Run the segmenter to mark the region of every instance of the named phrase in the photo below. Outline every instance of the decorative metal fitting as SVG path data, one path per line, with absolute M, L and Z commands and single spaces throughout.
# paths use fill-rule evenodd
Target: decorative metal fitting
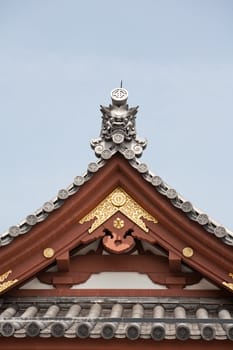
M 156 224 L 159 221 L 151 215 L 144 209 L 120 187 L 118 187 L 111 193 L 101 202 L 89 213 L 79 221 L 80 225 L 93 219 L 95 220 L 89 230 L 89 233 L 91 233 L 97 228 L 111 217 L 111 216 L 119 211 L 131 220 L 143 230 L 146 232 L 150 231 L 142 219 L 144 218 Z
M 55 253 L 54 249 L 49 247 L 47 248 L 45 248 L 43 252 L 44 257 L 48 259 L 53 257 Z
M 191 258 L 193 256 L 194 252 L 192 248 L 190 247 L 187 247 L 183 248 L 182 252 L 183 256 L 187 258 Z
M 116 218 L 113 223 L 113 227 L 118 228 L 116 229 L 120 229 L 124 227 L 124 220 L 120 219 L 121 218 Z

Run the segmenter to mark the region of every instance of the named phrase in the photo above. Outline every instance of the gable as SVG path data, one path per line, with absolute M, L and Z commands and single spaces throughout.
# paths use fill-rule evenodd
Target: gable
M 113 224 L 114 220 L 123 220 L 128 224 L 122 232 L 129 230 L 136 231 L 128 236 L 132 241 L 134 236 L 139 240 L 146 241 L 160 246 L 167 252 L 170 269 L 175 271 L 180 269 L 181 262 L 183 262 L 215 284 L 230 291 L 231 278 L 229 275 L 232 265 L 231 247 L 223 244 L 214 236 L 209 234 L 199 225 L 191 220 L 173 206 L 170 201 L 155 190 L 151 183 L 144 181 L 139 173 L 120 155 L 115 155 L 74 195 L 68 199 L 60 209 L 53 213 L 44 221 L 34 227 L 31 232 L 16 239 L 14 243 L 2 248 L 2 272 L 8 271 L 10 265 L 12 273 L 4 282 L 14 281 L 10 288 L 30 278 L 54 262 L 63 268 L 69 265 L 69 256 L 71 251 L 81 245 L 87 244 L 105 235 L 107 229 L 110 233 L 114 228 Z M 123 208 L 118 205 L 98 226 L 91 230 L 92 225 L 96 222 L 96 215 L 89 215 L 101 207 L 101 203 L 106 203 L 115 190 L 118 196 L 123 194 L 132 201 L 132 208 L 128 208 L 127 217 Z M 139 209 L 139 216 L 135 218 L 135 213 Z M 112 241 L 108 235 L 104 240 Z
M 126 103 L 128 94 L 124 88 L 112 91 L 112 105 L 105 107 L 101 106 L 102 122 L 100 137 L 91 141 L 91 145 L 100 161 L 89 163 L 86 173 L 82 176 L 76 176 L 72 184 L 65 189 L 60 190 L 54 200 L 45 203 L 41 209 L 30 215 L 20 224 L 12 227 L 1 236 L 0 273 L 0 292 L 2 296 L 0 306 L 0 343 L 13 348 L 20 346 L 27 348 L 35 345 L 58 348 L 70 347 L 95 348 L 106 346 L 114 348 L 120 344 L 127 348 L 133 345 L 131 340 L 138 340 L 137 346 L 154 347 L 154 340 L 161 341 L 165 348 L 170 348 L 172 340 L 178 340 L 172 346 L 188 340 L 194 347 L 203 345 L 202 340 L 211 340 L 211 346 L 217 348 L 223 339 L 228 346 L 233 337 L 232 305 L 233 277 L 233 258 L 232 254 L 233 234 L 200 211 L 150 171 L 147 165 L 138 160 L 146 146 L 146 141 L 136 137 L 135 118 L 138 107 L 129 108 Z M 88 337 L 88 343 L 83 342 Z
M 189 295 L 186 290 L 191 289 L 199 291 L 202 295 L 209 295 L 203 291 L 220 289 L 203 279 L 202 275 L 191 269 L 182 262 L 179 269 L 172 269 L 167 252 L 163 250 L 159 247 L 142 240 L 137 240 L 135 245 L 126 253 L 118 253 L 112 254 L 112 250 L 104 244 L 104 240 L 105 236 L 93 242 L 76 249 L 70 253 L 69 260 L 69 266 L 66 270 L 63 266 L 63 270 L 58 264 L 53 264 L 48 268 L 39 273 L 31 280 L 20 287 L 20 291 L 12 291 L 10 295 L 40 295 L 40 289 L 54 289 L 53 295 L 68 295 L 73 289 L 77 290 L 78 295 L 80 289 L 86 289 L 83 292 L 87 294 L 87 289 L 95 289 L 98 285 L 98 295 L 102 295 L 100 289 L 107 289 L 113 294 L 115 290 L 116 297 L 121 290 L 132 289 L 139 289 L 164 290 L 163 295 L 169 295 L 182 293 L 182 289 Z
M 159 246 L 166 251 L 167 255 L 169 270 L 175 273 L 180 273 L 182 262 L 204 277 L 220 287 L 232 292 L 232 255 L 233 235 L 223 227 L 217 224 L 205 214 L 200 212 L 188 201 L 179 196 L 175 190 L 164 183 L 161 178 L 150 172 L 147 165 L 138 161 L 147 144 L 146 140 L 139 139 L 136 132 L 136 115 L 138 107 L 129 108 L 127 104 L 128 91 L 123 88 L 112 90 L 112 104 L 108 107 L 101 106 L 102 122 L 100 137 L 91 141 L 91 145 L 100 161 L 89 163 L 87 171 L 83 176 L 77 176 L 68 188 L 60 190 L 55 200 L 46 202 L 41 209 L 34 214 L 30 215 L 19 225 L 13 226 L 1 236 L 1 253 L 0 292 L 3 293 L 10 288 L 20 285 L 37 274 L 56 262 L 60 271 L 69 271 L 71 251 L 96 240 L 100 239 L 107 250 L 113 255 L 128 254 L 140 240 Z

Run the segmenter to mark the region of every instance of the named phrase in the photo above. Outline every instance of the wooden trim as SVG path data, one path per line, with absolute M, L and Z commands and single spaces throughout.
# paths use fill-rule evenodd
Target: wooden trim
M 38 274 L 39 280 L 43 283 L 57 285 L 65 284 L 72 285 L 85 282 L 93 274 L 97 274 L 103 272 L 136 272 L 145 274 L 155 283 L 166 286 L 169 288 L 176 286 L 182 288 L 186 285 L 191 285 L 196 284 L 201 280 L 202 276 L 198 273 L 194 271 L 192 272 L 183 272 L 181 271 L 174 273 L 169 270 L 169 262 L 167 257 L 152 254 L 132 255 L 106 255 L 89 254 L 85 255 L 74 256 L 70 260 L 70 269 L 66 272 L 43 272 Z
M 228 340 L 202 341 L 204 340 L 189 340 L 184 342 L 176 340 L 166 340 L 159 342 L 157 342 L 151 339 L 140 339 L 133 341 L 126 339 L 117 339 L 115 338 L 111 340 L 97 339 L 88 339 L 84 340 L 77 338 L 70 339 L 64 338 L 12 338 L 14 337 L 6 338 L 0 337 L 0 347 L 6 350 L 29 350 L 33 349 L 38 350 L 78 350 L 76 349 L 85 350 L 102 350 L 106 348 L 110 350 L 124 350 L 133 349 L 140 350 L 144 348 L 148 350 L 160 349 L 161 350 L 198 350 L 203 348 L 213 350 L 218 350 L 222 348 L 225 350 L 232 350 L 232 342 Z
M 135 289 L 72 289 L 60 288 L 58 289 L 47 289 L 41 290 L 37 289 L 23 290 L 19 290 L 15 289 L 8 292 L 8 296 L 25 297 L 34 297 L 38 296 L 51 297 L 69 296 L 96 297 L 106 296 L 107 297 L 158 297 L 202 297 L 225 298 L 227 297 L 232 298 L 232 294 L 227 292 L 223 290 L 197 290 L 175 289 Z
M 232 248 L 223 243 L 213 235 L 209 234 L 199 225 L 188 218 L 182 211 L 175 208 L 166 197 L 162 196 L 150 183 L 145 181 L 139 173 L 120 155 L 115 155 L 106 166 L 102 167 L 77 193 L 65 201 L 64 206 L 50 214 L 46 220 L 36 225 L 27 233 L 15 239 L 11 244 L 1 248 L 0 264 L 1 268 L 0 274 L 12 269 L 11 279 L 20 284 L 51 264 L 59 257 L 83 243 L 86 239 L 93 240 L 95 235 L 87 237 L 86 232 L 91 223 L 79 224 L 79 220 L 109 194 L 115 187 L 120 186 L 146 210 L 159 220 L 159 224 L 154 225 L 148 222 L 151 233 L 158 243 L 170 253 L 170 251 L 197 271 L 223 288 L 227 288 L 222 282 L 233 283 L 228 273 L 232 272 L 233 260 Z M 182 249 L 187 246 L 194 250 L 194 255 L 189 259 L 182 255 Z M 43 254 L 44 248 L 52 248 L 56 254 L 50 259 L 46 259 Z M 64 260 L 60 263 L 62 269 L 68 269 L 68 261 Z M 176 263 L 171 262 L 172 268 L 177 269 L 178 259 Z

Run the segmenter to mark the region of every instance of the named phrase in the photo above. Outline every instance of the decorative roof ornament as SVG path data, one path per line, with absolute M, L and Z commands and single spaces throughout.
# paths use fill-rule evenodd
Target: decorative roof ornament
M 26 234 L 35 226 L 48 218 L 50 214 L 61 207 L 66 201 L 70 197 L 77 193 L 82 186 L 87 182 L 105 165 L 107 160 L 113 156 L 116 152 L 120 152 L 128 161 L 131 166 L 139 172 L 145 181 L 149 182 L 160 194 L 168 198 L 173 206 L 180 210 L 191 220 L 202 226 L 209 234 L 213 235 L 222 241 L 226 245 L 233 246 L 233 232 L 218 223 L 197 208 L 190 202 L 177 193 L 175 189 L 166 184 L 161 177 L 151 172 L 147 165 L 136 158 L 140 157 L 147 144 L 147 140 L 142 140 L 138 138 L 136 133 L 135 122 L 138 106 L 129 108 L 127 104 L 128 94 L 127 90 L 122 87 L 122 81 L 120 88 L 116 88 L 111 92 L 112 104 L 107 107 L 101 106 L 102 118 L 102 124 L 100 137 L 91 141 L 91 146 L 95 151 L 95 153 L 100 159 L 89 164 L 86 171 L 82 176 L 78 175 L 68 187 L 60 190 L 55 198 L 44 203 L 42 207 L 26 217 L 23 221 L 16 225 L 12 226 L 6 231 L 0 234 L 0 247 L 10 244 L 16 237 Z
M 91 140 L 91 146 L 95 151 L 96 156 L 105 159 L 109 159 L 118 151 L 124 155 L 126 159 L 132 159 L 135 157 L 140 157 L 147 144 L 146 140 L 138 138 L 136 132 L 136 117 L 138 106 L 129 108 L 127 103 L 128 95 L 128 91 L 121 87 L 112 90 L 111 95 L 112 103 L 107 107 L 101 105 L 102 119 L 100 138 Z

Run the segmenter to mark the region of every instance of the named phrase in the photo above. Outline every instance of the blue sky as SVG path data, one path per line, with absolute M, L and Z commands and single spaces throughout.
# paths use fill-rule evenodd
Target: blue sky
M 140 105 L 137 121 L 138 135 L 149 140 L 142 159 L 154 173 L 160 176 L 188 200 L 228 228 L 233 229 L 232 209 L 233 205 L 233 169 L 232 160 L 233 136 L 233 2 L 224 0 L 160 0 L 120 0 L 116 2 L 104 0 L 93 1 L 51 0 L 20 1 L 0 0 L 0 119 L 1 123 L 0 154 L 0 232 L 17 223 L 43 205 L 44 202 L 56 196 L 58 190 L 70 184 L 75 176 L 83 174 L 89 163 L 96 159 L 89 145 L 89 140 L 99 136 L 101 121 L 100 104 L 108 105 L 110 101 L 110 91 L 119 85 L 121 78 L 129 93 L 129 105 Z

